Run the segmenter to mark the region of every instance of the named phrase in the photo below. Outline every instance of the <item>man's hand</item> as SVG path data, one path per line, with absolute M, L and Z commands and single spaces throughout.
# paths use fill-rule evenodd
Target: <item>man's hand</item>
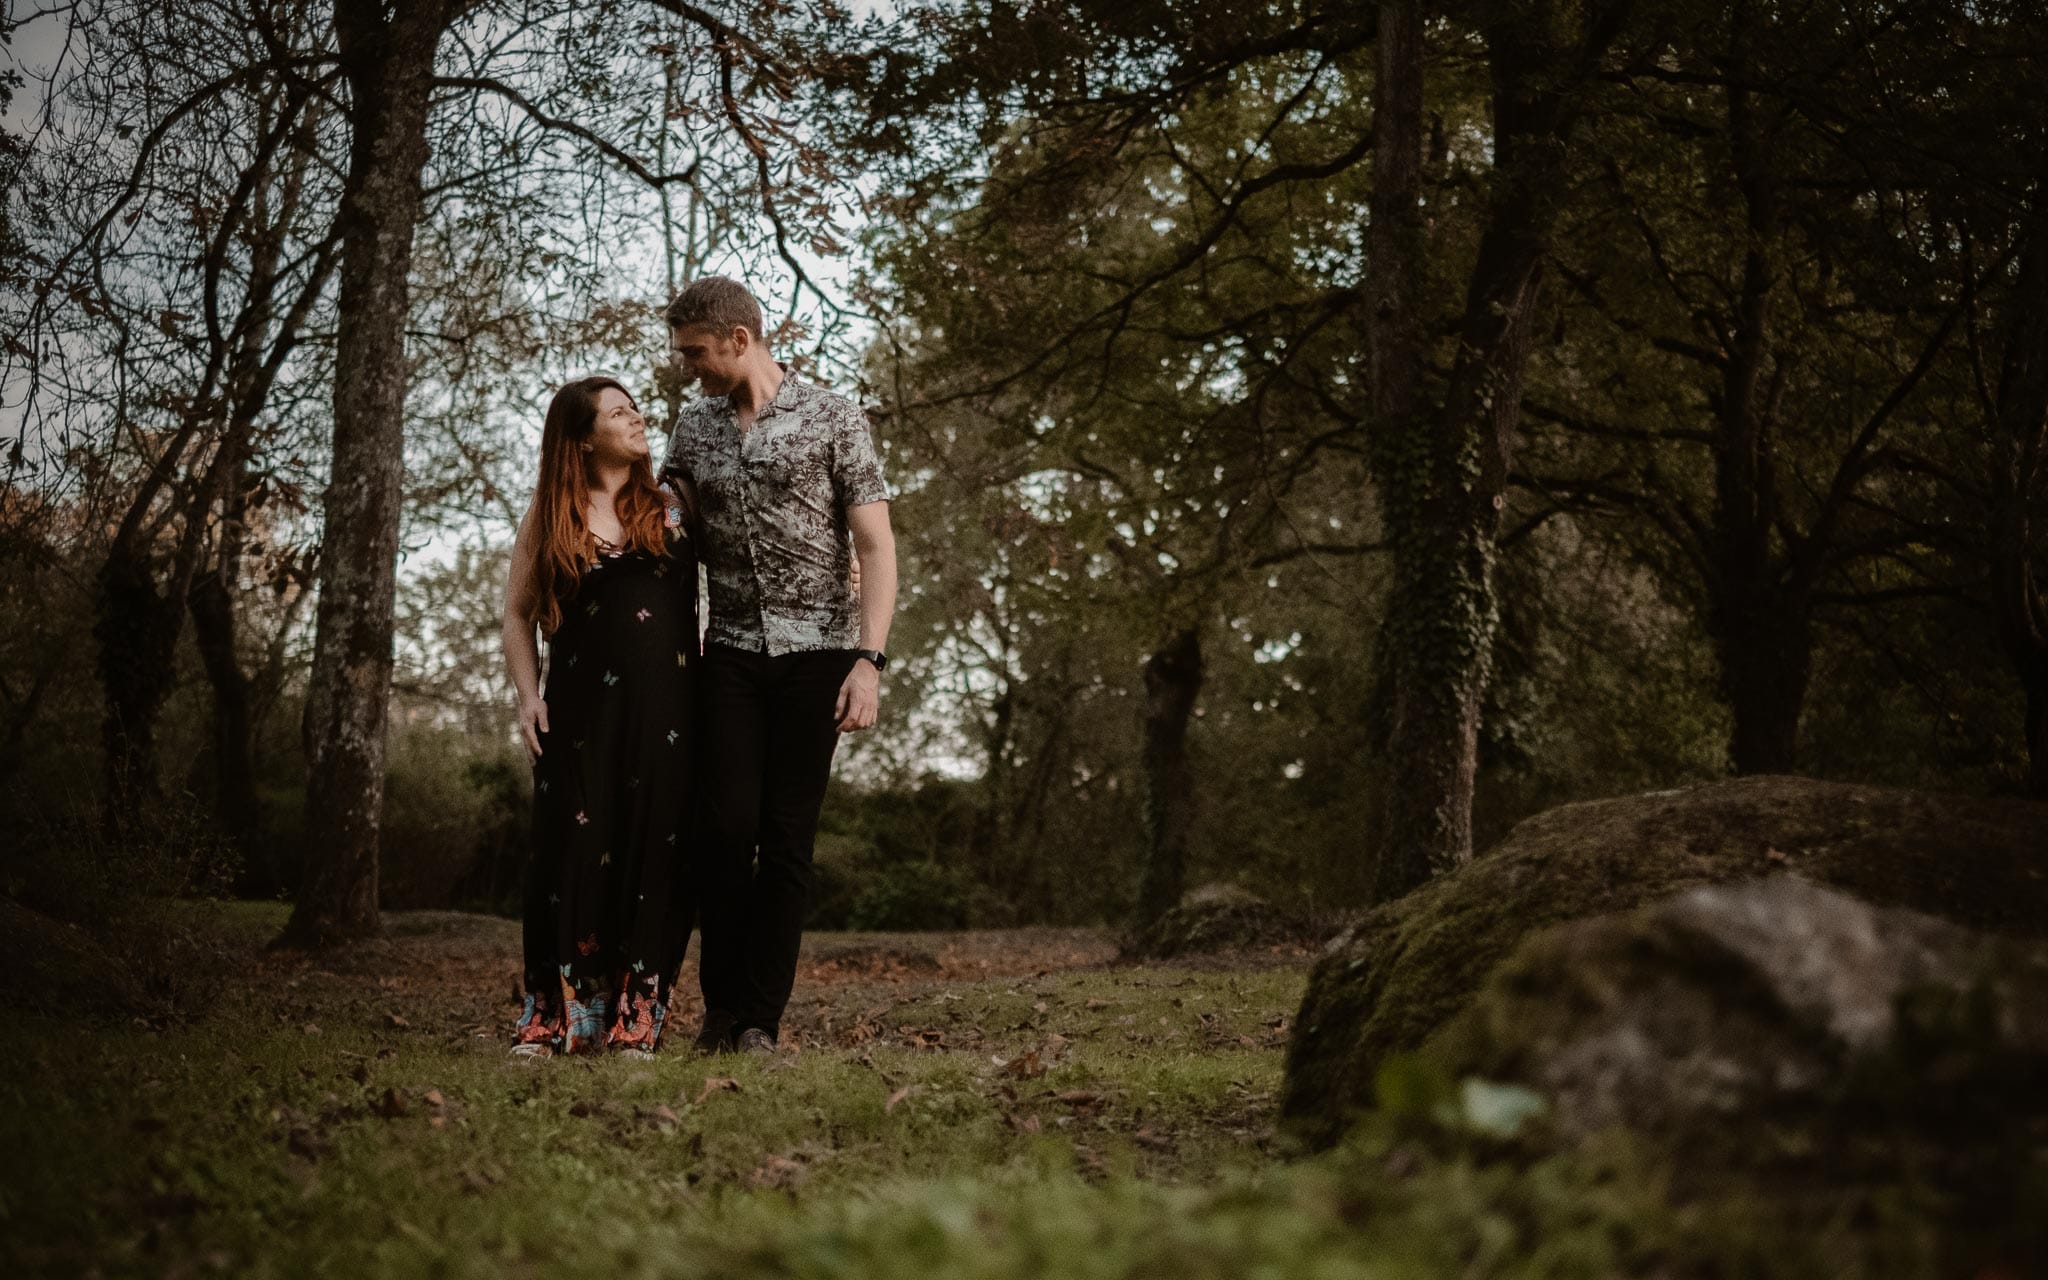
M 876 723 L 879 703 L 879 672 L 863 657 L 855 661 L 838 694 L 834 712 L 841 733 L 867 729 Z
M 531 756 L 536 759 L 543 753 L 538 735 L 549 732 L 546 704 L 542 698 L 536 697 L 529 699 L 521 698 L 518 715 L 523 737 Z

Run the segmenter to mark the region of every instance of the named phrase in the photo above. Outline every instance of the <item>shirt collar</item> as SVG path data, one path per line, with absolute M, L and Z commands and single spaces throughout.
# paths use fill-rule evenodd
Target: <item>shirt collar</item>
M 778 361 L 777 365 L 783 374 L 782 382 L 775 396 L 756 415 L 757 422 L 780 413 L 796 409 L 809 394 L 809 387 L 798 372 L 785 362 Z M 730 415 L 736 415 L 736 409 L 729 395 L 723 398 L 725 410 Z

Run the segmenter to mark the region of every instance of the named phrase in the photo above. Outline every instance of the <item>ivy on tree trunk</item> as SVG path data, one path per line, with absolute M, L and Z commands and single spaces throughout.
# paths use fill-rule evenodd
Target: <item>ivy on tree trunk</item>
M 1493 95 L 1494 159 L 1485 222 L 1456 331 L 1457 346 L 1438 402 L 1427 406 L 1422 392 L 1426 245 L 1422 198 L 1423 13 L 1414 3 L 1387 3 L 1379 11 L 1379 92 L 1374 125 L 1374 189 L 1367 249 L 1373 416 L 1370 432 L 1394 574 L 1379 639 L 1388 698 L 1375 897 L 1389 900 L 1470 859 L 1480 709 L 1488 681 L 1498 613 L 1494 558 L 1540 268 L 1570 183 L 1564 153 L 1588 76 L 1618 32 L 1629 5 L 1594 6 L 1582 17 L 1549 4 L 1489 5 L 1484 22 Z

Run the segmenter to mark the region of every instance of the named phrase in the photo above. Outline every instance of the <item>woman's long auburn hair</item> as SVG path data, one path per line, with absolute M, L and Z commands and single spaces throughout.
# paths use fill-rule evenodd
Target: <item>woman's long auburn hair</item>
M 541 447 L 540 469 L 534 503 L 535 574 L 538 599 L 535 619 L 544 635 L 552 635 L 561 623 L 562 603 L 574 595 L 597 552 L 586 514 L 591 490 L 590 462 L 582 447 L 594 436 L 599 395 L 608 388 L 633 397 L 614 377 L 592 376 L 570 382 L 557 389 L 546 412 Z M 647 458 L 635 463 L 613 503 L 625 534 L 625 547 L 660 555 L 664 550 L 665 504 Z

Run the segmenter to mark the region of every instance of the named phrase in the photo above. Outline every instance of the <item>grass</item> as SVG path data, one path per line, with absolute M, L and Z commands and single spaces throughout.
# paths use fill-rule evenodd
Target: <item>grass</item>
M 389 939 L 314 958 L 260 950 L 283 920 L 272 906 L 185 907 L 187 926 L 216 938 L 220 973 L 184 975 L 215 996 L 197 1016 L 143 1025 L 26 1015 L 26 1035 L 0 1088 L 0 1269 L 9 1275 L 476 1276 L 969 1277 L 1339 1277 L 1858 1274 L 1830 1264 L 1828 1236 L 1774 1237 L 1725 1205 L 1672 1208 L 1661 1168 L 1623 1142 L 1563 1156 L 1525 1150 L 1444 1118 L 1441 1096 L 1390 1105 L 1335 1154 L 1287 1162 L 1272 1133 L 1283 1045 L 1305 981 L 1305 957 L 1272 955 L 1154 967 L 1113 966 L 1102 934 L 1048 930 L 929 936 L 812 936 L 780 1056 L 701 1058 L 673 1046 L 654 1060 L 513 1061 L 505 1053 L 518 941 L 509 922 L 449 914 L 393 916 Z
M 893 1183 L 974 1179 L 993 1187 L 1122 1179 L 1162 1185 L 1207 1183 L 1268 1164 L 1281 1042 L 1304 979 L 1300 967 L 1105 968 L 1102 937 L 1053 931 L 940 938 L 822 935 L 807 940 L 807 972 L 784 1039 L 802 1047 L 769 1060 L 668 1051 L 651 1062 L 593 1059 L 518 1062 L 505 1055 L 517 927 L 474 916 L 395 917 L 389 941 L 317 959 L 259 950 L 283 920 L 274 906 L 187 907 L 237 956 L 213 1006 L 190 1020 L 149 1027 L 37 1019 L 5 1082 L 0 1137 L 11 1153 L 0 1199 L 9 1273 L 146 1272 L 210 1268 L 246 1274 L 548 1271 L 577 1265 L 630 1239 L 641 1256 L 726 1247 L 736 1222 L 765 1223 L 802 1205 L 865 1199 Z

